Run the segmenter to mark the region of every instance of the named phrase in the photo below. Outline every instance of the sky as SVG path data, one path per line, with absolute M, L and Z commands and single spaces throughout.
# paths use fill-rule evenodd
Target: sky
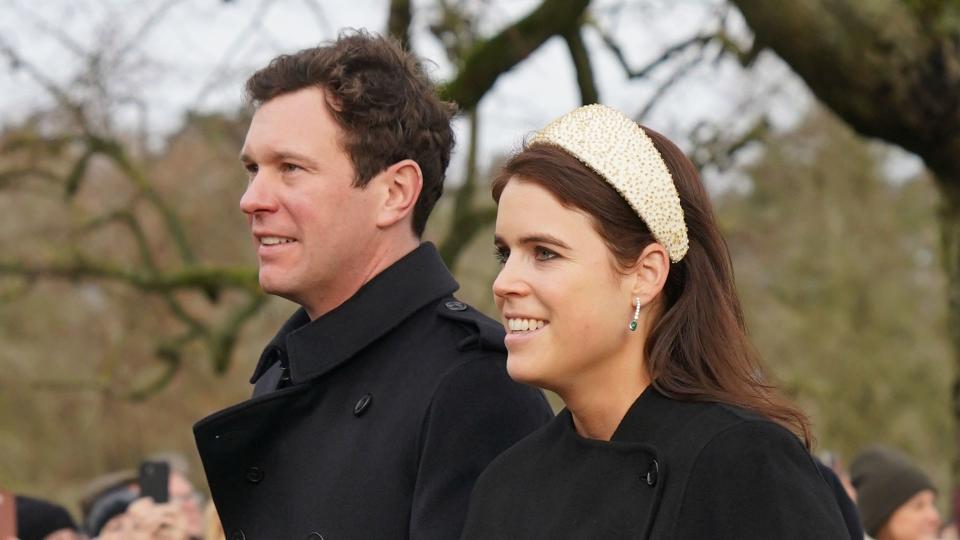
M 85 87 L 75 83 L 79 67 L 91 51 L 109 51 L 101 58 L 110 94 L 130 97 L 112 118 L 116 125 L 133 129 L 144 122 L 155 146 L 181 125 L 186 110 L 233 111 L 242 105 L 242 84 L 247 76 L 279 53 L 292 52 L 332 38 L 343 28 L 363 28 L 380 32 L 386 25 L 388 0 L 44 0 L 0 0 L 0 46 L 10 47 L 47 78 L 77 94 Z M 688 148 L 686 136 L 703 122 L 734 133 L 763 113 L 780 129 L 787 129 L 803 118 L 814 100 L 801 81 L 773 54 L 763 54 L 752 70 L 744 70 L 731 59 L 698 66 L 661 98 L 642 121 Z M 565 42 L 555 37 L 501 79 L 479 105 L 481 164 L 518 147 L 525 136 L 581 103 Z M 594 0 L 590 10 L 600 26 L 618 40 L 634 68 L 646 64 L 671 45 L 716 26 L 715 11 L 722 0 L 657 0 L 635 1 Z M 649 79 L 630 80 L 594 30 L 584 31 L 602 101 L 635 117 L 685 56 L 653 72 Z M 0 71 L 0 125 L 11 125 L 35 109 L 49 106 L 53 99 L 22 69 Z M 414 0 L 413 50 L 428 61 L 431 76 L 438 81 L 448 80 L 454 71 L 428 25 L 437 18 L 433 1 Z M 538 0 L 475 0 L 481 8 L 480 32 L 489 36 L 536 7 Z M 727 18 L 726 29 L 746 44 L 751 35 L 735 11 Z M 891 168 L 892 174 L 911 175 L 910 159 L 900 156 Z M 465 158 L 462 143 L 453 158 L 450 177 L 456 178 Z M 459 141 L 466 139 L 465 120 L 456 123 Z

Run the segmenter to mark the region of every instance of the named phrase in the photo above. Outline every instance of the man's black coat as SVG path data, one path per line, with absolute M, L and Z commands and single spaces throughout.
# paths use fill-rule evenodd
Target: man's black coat
M 570 411 L 564 410 L 550 423 L 499 456 L 478 479 L 463 536 L 464 540 L 562 539 L 753 540 L 846 540 L 850 538 L 835 495 L 821 475 L 813 459 L 796 436 L 780 426 L 744 410 L 720 404 L 685 402 L 669 399 L 651 386 L 636 400 L 609 442 L 582 438 L 574 431 Z
M 366 284 L 347 302 L 311 323 L 303 310 L 297 311 L 265 349 L 251 381 L 256 383 L 253 399 L 202 419 L 194 429 L 205 472 L 228 539 L 452 539 L 460 535 L 472 486 L 486 465 L 505 449 L 549 420 L 552 415 L 541 391 L 511 382 L 505 370 L 503 327 L 450 296 L 458 287 L 432 246 L 425 243 Z

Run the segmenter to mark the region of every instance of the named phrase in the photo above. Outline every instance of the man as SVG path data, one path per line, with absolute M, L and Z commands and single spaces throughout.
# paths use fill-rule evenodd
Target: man
M 419 243 L 428 215 L 440 195 L 454 137 L 449 123 L 454 108 L 440 101 L 416 60 L 392 41 L 360 32 L 343 35 L 333 44 L 277 58 L 250 78 L 246 89 L 256 108 L 240 158 L 251 180 L 239 206 L 248 217 L 259 261 L 259 282 L 265 291 L 294 301 L 301 306 L 266 347 L 251 379 L 255 386 L 253 399 L 201 420 L 195 427 L 196 440 L 227 539 L 454 539 L 460 536 L 472 484 L 493 457 L 549 419 L 551 413 L 540 391 L 513 383 L 506 374 L 502 327 L 451 296 L 458 287 L 432 245 Z

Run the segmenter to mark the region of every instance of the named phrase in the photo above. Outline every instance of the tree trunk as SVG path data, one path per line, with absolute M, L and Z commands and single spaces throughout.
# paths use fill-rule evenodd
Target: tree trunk
M 954 490 L 953 505 L 959 504 L 956 491 L 960 485 L 960 458 L 957 454 L 960 450 L 960 413 L 960 349 L 960 182 L 941 182 L 942 206 L 940 215 L 942 264 L 947 277 L 948 332 L 953 351 L 954 365 L 958 366 L 951 389 L 951 412 L 954 419 L 954 451 L 951 484 Z

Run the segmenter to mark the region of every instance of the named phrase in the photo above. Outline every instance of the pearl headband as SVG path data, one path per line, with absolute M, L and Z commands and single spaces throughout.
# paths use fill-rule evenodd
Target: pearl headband
M 619 192 L 648 227 L 658 242 L 664 246 L 672 262 L 679 262 L 687 252 L 689 245 L 686 227 L 678 193 L 666 164 L 649 137 L 638 124 L 617 110 L 600 104 L 579 107 L 552 122 L 533 136 L 529 144 L 542 143 L 557 146 L 569 153 L 595 172 Z

